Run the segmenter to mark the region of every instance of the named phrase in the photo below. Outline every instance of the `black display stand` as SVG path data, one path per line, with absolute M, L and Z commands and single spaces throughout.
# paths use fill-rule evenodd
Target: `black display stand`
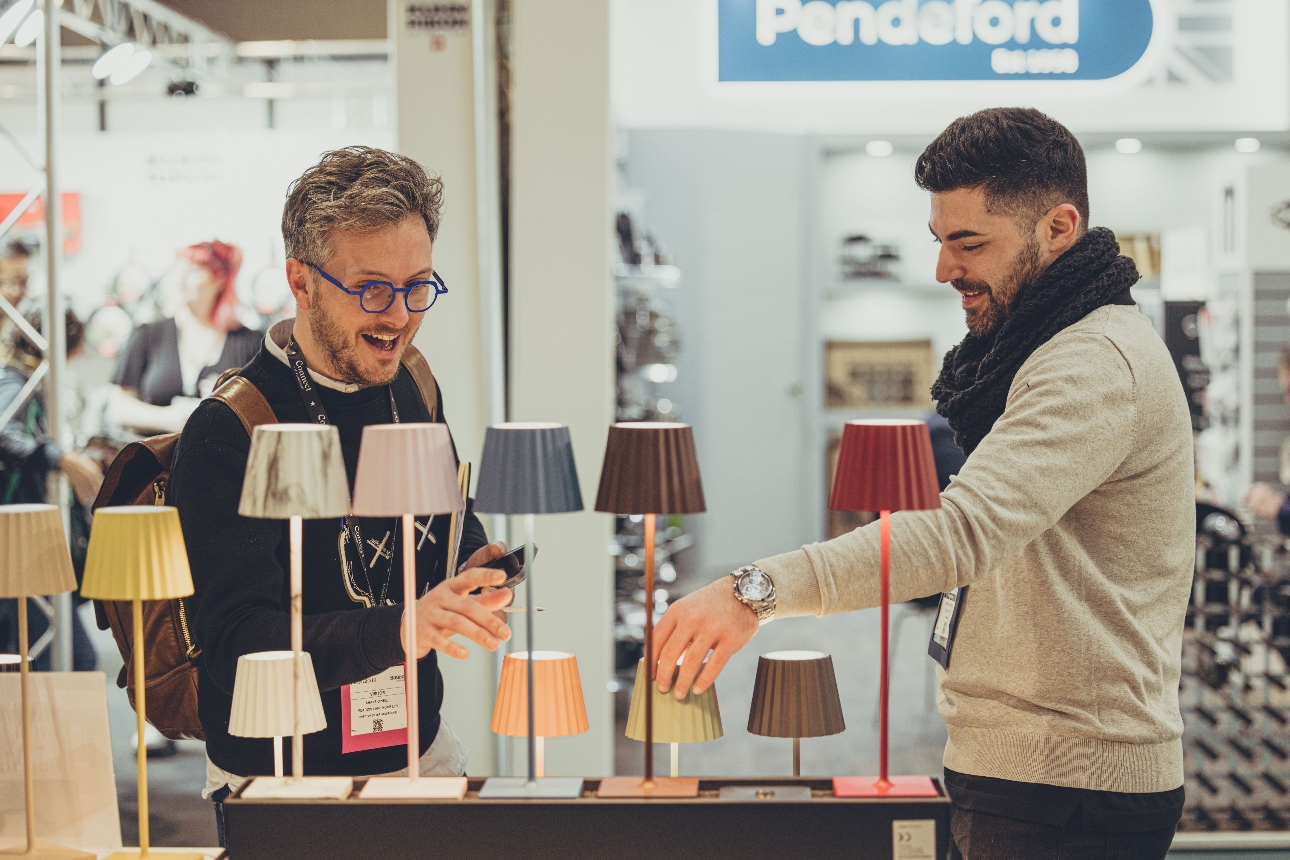
M 701 779 L 698 799 L 599 799 L 594 796 L 599 780 L 587 779 L 582 798 L 559 800 L 478 799 L 483 779 L 471 779 L 467 796 L 462 801 L 358 800 L 359 783 L 350 799 L 335 801 L 247 800 L 234 795 L 225 802 L 228 856 L 237 860 L 337 860 L 441 857 L 460 860 L 613 858 L 619 860 L 734 858 L 745 860 L 808 858 L 815 860 L 939 860 L 947 854 L 950 803 L 938 779 L 939 798 L 847 799 L 833 797 L 830 779 Z M 729 786 L 806 786 L 813 796 L 805 800 L 718 798 L 719 789 Z M 929 854 L 911 845 L 893 845 L 897 824 L 906 835 L 911 827 L 926 834 L 928 821 L 934 822 L 936 853 Z

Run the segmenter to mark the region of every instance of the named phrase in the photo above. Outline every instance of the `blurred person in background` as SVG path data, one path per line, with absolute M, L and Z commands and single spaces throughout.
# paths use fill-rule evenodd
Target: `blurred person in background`
M 1290 536 L 1290 500 L 1285 493 L 1264 482 L 1257 482 L 1251 486 L 1244 499 L 1244 506 L 1256 516 L 1275 521 L 1281 533 Z M 1286 347 L 1282 351 L 1278 365 L 1278 377 L 1285 404 L 1290 407 L 1290 347 Z M 1280 461 L 1280 476 L 1282 484 L 1290 484 L 1290 436 L 1282 443 Z
M 115 424 L 142 433 L 179 432 L 201 397 L 209 394 L 221 372 L 246 365 L 259 349 L 263 334 L 244 328 L 239 321 L 235 282 L 243 257 L 238 247 L 217 240 L 193 245 L 181 251 L 178 275 L 179 299 L 173 317 L 138 327 L 121 353 L 112 380 L 116 387 L 109 400 L 108 417 Z
M 25 299 L 28 289 L 30 252 L 22 242 L 15 239 L 6 245 L 0 255 L 0 296 L 16 308 Z

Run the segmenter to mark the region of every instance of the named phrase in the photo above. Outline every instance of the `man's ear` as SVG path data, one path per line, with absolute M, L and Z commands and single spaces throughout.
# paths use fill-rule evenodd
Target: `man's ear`
M 1077 241 L 1081 234 L 1083 226 L 1079 211 L 1070 203 L 1062 203 L 1050 210 L 1039 222 L 1040 241 L 1050 254 L 1055 256 L 1063 253 Z
M 311 307 L 309 292 L 309 269 L 307 265 L 294 258 L 287 258 L 286 263 L 286 274 L 290 288 L 299 310 L 308 311 Z

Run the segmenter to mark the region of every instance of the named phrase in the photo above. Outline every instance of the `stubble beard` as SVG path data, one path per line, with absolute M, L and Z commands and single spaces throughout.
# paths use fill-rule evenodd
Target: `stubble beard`
M 332 318 L 314 295 L 308 321 L 311 334 L 318 347 L 331 362 L 330 374 L 339 382 L 367 387 L 389 384 L 398 373 L 399 363 L 394 363 L 391 371 L 375 378 L 363 371 L 359 359 L 358 346 L 354 336 Z
M 952 282 L 953 286 L 961 292 L 983 292 L 985 297 L 981 307 L 965 309 L 966 323 L 970 333 L 979 337 L 988 335 L 996 331 L 1007 318 L 1018 295 L 1035 282 L 1043 272 L 1041 263 L 1042 251 L 1037 240 L 1031 237 L 1016 257 L 1004 281 L 996 286 L 977 281 L 957 280 Z

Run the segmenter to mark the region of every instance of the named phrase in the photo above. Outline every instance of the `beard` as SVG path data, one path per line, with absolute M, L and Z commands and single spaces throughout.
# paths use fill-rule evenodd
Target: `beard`
M 320 297 L 316 292 L 311 298 L 312 307 L 308 317 L 308 323 L 313 340 L 332 364 L 327 373 L 338 382 L 366 387 L 389 384 L 398 373 L 400 363 L 396 361 L 388 371 L 377 370 L 376 375 L 363 370 L 359 357 L 359 346 L 356 339 L 362 334 L 353 334 L 329 315 L 324 302 L 319 301 Z M 368 333 L 385 335 L 402 333 L 376 329 Z M 401 359 L 402 348 L 398 352 Z
M 961 293 L 983 293 L 984 299 L 978 306 L 966 309 L 966 323 L 970 333 L 979 337 L 987 335 L 997 330 L 1006 319 L 1018 295 L 1038 279 L 1045 269 L 1041 266 L 1042 250 L 1037 240 L 1032 235 L 1014 260 L 1006 276 L 997 285 L 968 279 L 953 280 L 951 285 Z

